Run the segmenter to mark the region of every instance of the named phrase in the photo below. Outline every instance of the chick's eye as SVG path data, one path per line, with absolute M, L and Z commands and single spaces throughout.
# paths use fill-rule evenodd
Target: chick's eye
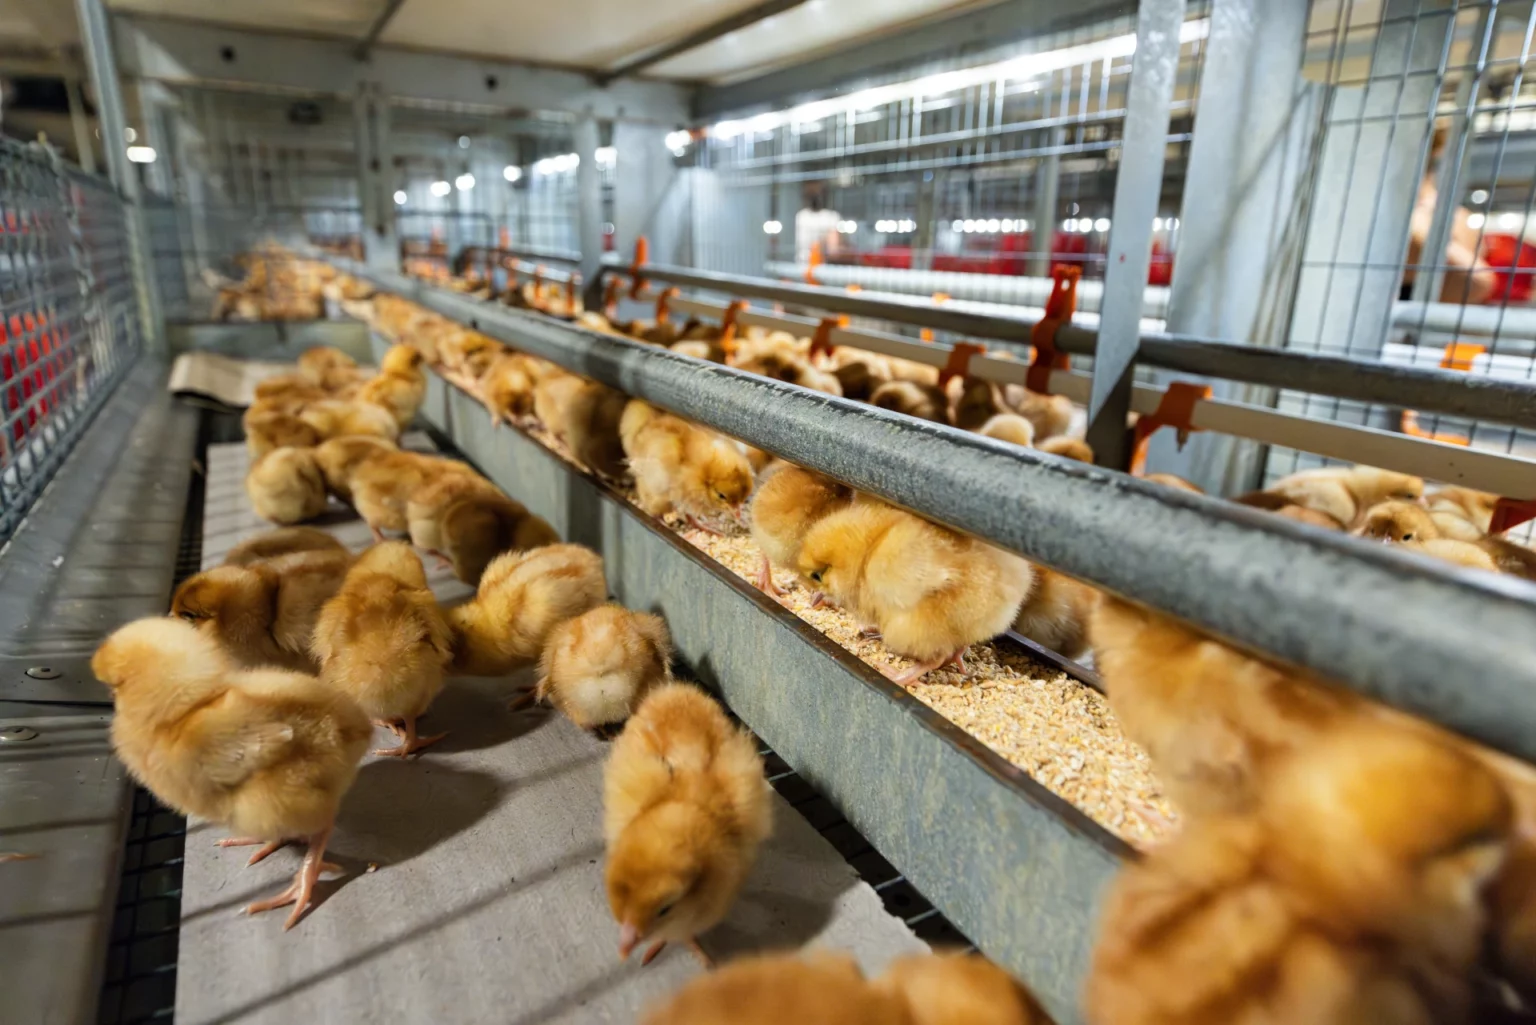
M 1401 539 L 1403 541 L 1411 541 L 1415 535 L 1412 532 L 1404 533 Z
M 823 576 L 823 570 L 818 570 L 810 573 L 810 579 L 815 582 L 820 583 Z
M 658 909 L 655 916 L 657 919 L 666 917 L 672 910 L 674 905 L 671 902 Z
M 182 620 L 195 623 L 198 617 L 193 613 L 189 611 L 184 611 L 179 614 L 179 616 Z

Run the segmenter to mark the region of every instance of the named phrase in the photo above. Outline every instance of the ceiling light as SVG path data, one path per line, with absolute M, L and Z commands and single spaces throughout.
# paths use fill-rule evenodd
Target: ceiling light
M 1485 215 L 1481 213 L 1472 213 L 1467 217 L 1466 222 L 1469 229 L 1476 230 L 1482 229 L 1486 221 Z
M 127 157 L 130 162 L 144 164 L 154 163 L 157 158 L 157 153 L 153 147 L 138 145 L 131 145 L 126 148 Z
M 1469 199 L 1473 205 L 1481 205 L 1487 202 L 1489 197 L 1489 192 L 1484 189 L 1478 189 L 1471 192 Z
M 987 220 L 986 229 L 989 233 L 997 233 L 1002 225 L 999 219 L 994 218 Z
M 951 228 L 953 232 L 959 233 L 964 231 L 964 221 L 960 220 L 954 220 L 952 223 Z
M 595 152 L 595 159 L 598 166 L 611 168 L 616 165 L 617 153 L 616 148 L 612 146 L 598 148 Z
M 1516 231 L 1519 227 L 1521 222 L 1521 216 L 1512 212 L 1508 212 L 1500 215 L 1497 222 L 1500 230 L 1508 232 Z
M 445 180 L 439 180 L 431 183 L 430 187 L 430 191 L 433 196 L 441 198 L 449 195 L 452 190 L 451 184 Z
M 393 198 L 396 205 L 405 205 L 408 199 L 406 191 L 402 189 L 394 192 Z
M 462 135 L 458 137 L 458 146 L 462 149 L 468 149 L 471 144 L 470 138 L 466 135 Z
M 685 149 L 690 143 L 692 138 L 691 133 L 685 130 L 679 130 L 668 133 L 665 137 L 665 144 L 667 148 L 675 152 Z
M 1093 227 L 1096 231 L 1101 233 L 1109 231 L 1111 224 L 1110 218 L 1105 217 L 1101 217 L 1094 221 Z
M 474 188 L 476 181 L 473 174 L 467 172 L 457 177 L 454 183 L 456 188 L 461 191 L 468 191 Z
M 773 235 L 777 235 L 781 233 L 783 229 L 782 223 L 777 220 L 769 220 L 764 223 L 763 230 L 766 234 Z
M 1162 231 L 1164 227 L 1164 220 L 1160 217 L 1155 217 L 1152 223 L 1152 227 L 1154 232 Z
M 136 129 L 130 126 L 124 128 L 125 142 L 131 144 L 136 143 L 138 134 Z
M 504 167 L 503 176 L 506 181 L 514 183 L 518 181 L 522 176 L 522 172 L 521 168 L 515 165 L 508 165 Z

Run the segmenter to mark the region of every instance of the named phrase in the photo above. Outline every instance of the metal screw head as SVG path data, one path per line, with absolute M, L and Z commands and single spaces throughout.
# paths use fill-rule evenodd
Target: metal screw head
M 25 726 L 9 726 L 0 728 L 0 743 L 27 741 L 34 739 L 38 736 L 37 731 Z
M 48 666 L 36 666 L 29 668 L 25 671 L 27 676 L 35 679 L 46 680 L 58 679 L 62 674 L 61 670 Z

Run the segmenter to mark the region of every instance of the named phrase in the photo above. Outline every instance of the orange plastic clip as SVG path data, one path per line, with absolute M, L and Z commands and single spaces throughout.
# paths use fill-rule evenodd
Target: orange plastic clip
M 849 283 L 846 287 L 846 291 L 851 294 L 855 294 L 861 292 L 863 289 L 861 285 L 857 283 Z
M 634 260 L 631 269 L 632 284 L 630 294 L 631 300 L 638 300 L 647 287 L 647 283 L 640 273 L 641 269 L 648 261 L 648 239 L 642 235 L 636 240 Z
M 1440 364 L 1441 368 L 1466 372 L 1470 372 L 1473 368 L 1475 358 L 1487 352 L 1485 345 L 1473 343 L 1452 342 L 1445 347 L 1444 355 Z
M 1167 389 L 1154 413 L 1139 417 L 1134 429 L 1133 455 L 1130 473 L 1139 476 L 1144 472 L 1148 437 L 1162 426 L 1176 429 L 1178 446 L 1182 449 L 1190 433 L 1200 429 L 1190 423 L 1197 402 L 1211 398 L 1212 387 L 1184 382 L 1173 382 Z
M 981 344 L 961 341 L 955 344 L 944 367 L 940 370 L 938 385 L 942 390 L 951 379 L 958 376 L 963 377 L 968 375 L 971 356 L 984 355 L 988 350 Z
M 567 283 L 565 292 L 566 304 L 566 314 L 574 318 L 577 312 L 576 308 L 578 296 L 580 291 L 581 279 L 579 275 L 572 274 Z
M 919 336 L 921 341 L 925 343 L 932 344 L 935 340 L 934 331 L 929 328 L 921 328 Z M 933 302 L 937 305 L 941 305 L 951 297 L 947 293 L 935 292 L 932 296 Z
M 812 285 L 818 284 L 815 277 L 816 268 L 824 262 L 820 242 L 815 242 L 811 246 L 805 278 L 805 283 Z
M 1026 375 L 1026 389 L 1042 394 L 1048 394 L 1051 371 L 1070 369 L 1070 363 L 1066 354 L 1058 351 L 1054 344 L 1057 331 L 1062 324 L 1070 323 L 1077 305 L 1077 285 L 1081 275 L 1081 268 L 1074 265 L 1059 265 L 1053 269 L 1054 286 L 1046 305 L 1044 317 L 1031 329 L 1032 359 Z
M 658 295 L 655 310 L 655 322 L 659 324 L 667 322 L 669 318 L 669 305 L 670 299 L 678 295 L 680 291 L 674 287 L 665 289 Z
M 834 317 L 825 317 L 821 319 L 812 337 L 809 353 L 810 358 L 814 360 L 819 354 L 831 355 L 834 347 L 830 335 L 832 328 L 846 328 L 850 320 L 846 315 Z
M 1512 499 L 1500 497 L 1495 506 L 1492 516 L 1489 532 L 1494 535 L 1501 534 L 1513 528 L 1536 518 L 1536 500 L 1526 499 Z
M 723 315 L 720 339 L 721 347 L 728 359 L 734 357 L 736 350 L 736 338 L 738 331 L 737 317 L 746 307 L 746 301 L 739 299 L 733 299 L 728 305 Z
M 1402 433 L 1409 436 L 1451 444 L 1465 447 L 1470 445 L 1470 439 L 1465 436 L 1448 432 L 1439 432 L 1422 428 L 1419 424 L 1418 412 L 1411 410 L 1405 410 L 1401 412 L 1400 423 L 1400 429 Z
M 603 314 L 610 319 L 614 319 L 616 316 L 621 284 L 618 276 L 610 276 L 605 286 L 603 301 Z

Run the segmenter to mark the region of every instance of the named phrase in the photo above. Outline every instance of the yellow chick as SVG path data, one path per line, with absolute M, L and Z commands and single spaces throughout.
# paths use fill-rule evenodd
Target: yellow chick
M 530 363 L 530 358 L 523 354 L 509 351 L 497 357 L 479 380 L 480 394 L 494 425 L 500 425 L 506 418 L 521 424 L 534 414 L 533 400 L 535 379 Z
M 419 558 L 404 542 L 387 542 L 370 548 L 354 563 L 339 591 L 323 606 L 313 632 L 312 652 L 319 663 L 321 679 L 355 701 L 374 723 L 392 728 L 402 741 L 398 747 L 374 751 L 375 755 L 407 757 L 443 738 L 446 733 L 420 738 L 416 725 L 444 685 L 446 668 L 452 657 L 451 634 L 443 613 L 431 593 Z
M 385 409 L 394 419 L 398 431 L 403 431 L 414 419 L 425 397 L 427 382 L 421 367 L 424 361 L 421 351 L 409 345 L 397 344 L 387 350 L 382 361 L 379 375 L 364 383 L 358 393 L 358 401 Z
M 226 564 L 194 575 L 181 583 L 173 596 L 170 615 L 187 622 L 215 638 L 236 664 L 246 668 L 271 666 L 313 673 L 316 666 L 310 655 L 311 637 L 321 606 L 337 592 L 351 564 L 351 554 L 343 550 L 304 551 L 266 559 L 244 566 Z
M 307 350 L 299 356 L 297 361 L 298 369 L 297 374 L 303 380 L 315 386 L 321 386 L 327 373 L 336 370 L 351 370 L 357 367 L 356 361 L 350 356 L 339 349 L 329 346 L 319 346 Z
M 220 846 L 265 844 L 251 864 L 295 837 L 308 844 L 307 855 L 292 885 L 280 895 L 246 906 L 247 915 L 294 904 L 284 929 L 291 928 L 308 909 L 340 801 L 351 785 L 372 731 L 365 715 L 349 698 L 310 676 L 273 670 L 235 671 L 214 641 L 187 624 L 159 616 L 130 623 L 109 636 L 92 659 L 93 674 L 112 690 L 115 708 L 112 729 L 114 750 L 136 779 L 172 809 L 224 824 L 237 835 Z
M 749 460 L 731 443 L 637 399 L 627 404 L 619 426 L 622 444 L 636 482 L 637 501 L 644 512 L 657 517 L 676 510 L 695 526 L 718 533 L 721 525 L 739 523 L 742 506 L 752 491 L 753 479 Z
M 937 423 L 948 424 L 948 396 L 937 386 L 902 380 L 897 380 L 880 385 L 870 395 L 869 402 L 876 407 L 893 411 Z
M 407 509 L 410 497 L 423 487 L 445 475 L 474 475 L 474 471 L 463 462 L 406 451 L 385 451 L 369 455 L 356 464 L 349 479 L 353 507 L 370 527 L 376 542 L 384 539 L 383 531 L 407 532 L 409 528 Z
M 1536 551 L 1499 537 L 1479 536 L 1472 542 L 1442 537 L 1438 519 L 1427 509 L 1415 503 L 1395 500 L 1377 504 L 1364 512 L 1352 534 L 1387 542 L 1404 543 L 1426 553 L 1471 568 L 1487 569 L 1490 562 L 1495 571 L 1536 580 Z M 1471 553 L 1470 549 L 1477 549 L 1483 557 Z M 1452 521 L 1463 524 L 1468 521 Z
M 333 536 L 322 530 L 308 527 L 288 527 L 266 532 L 239 544 L 229 550 L 222 563 L 227 566 L 245 566 L 283 556 L 307 552 L 327 552 L 348 555 L 348 549 Z
M 1065 458 L 1091 464 L 1094 460 L 1094 451 L 1083 439 L 1061 435 L 1056 435 L 1039 441 L 1036 446 L 1039 451 Z
M 445 565 L 448 561 L 445 551 L 447 546 L 442 535 L 442 518 L 450 506 L 461 498 L 473 494 L 501 494 L 494 484 L 476 472 L 443 474 L 427 482 L 411 493 L 406 505 L 407 528 L 412 544 L 423 551 L 435 556 Z
M 1418 501 L 1423 493 L 1423 479 L 1411 475 L 1360 465 L 1349 467 L 1329 467 L 1296 472 L 1274 483 L 1266 490 L 1289 499 L 1295 504 L 1321 512 L 1346 525 L 1352 525 L 1360 515 L 1373 506 L 1391 499 Z
M 297 416 L 284 412 L 254 406 L 241 418 L 245 433 L 247 450 L 251 460 L 258 460 L 273 449 L 283 447 L 309 448 L 317 445 L 323 440 L 316 430 Z
M 875 991 L 893 994 L 905 1005 L 913 1025 L 1051 1025 L 1051 1021 L 1029 991 L 1004 970 L 980 956 L 959 954 L 933 954 L 904 957 L 895 961 L 873 985 Z
M 1197 494 L 1205 494 L 1202 489 L 1190 482 L 1176 475 L 1167 473 L 1155 473 L 1146 475 L 1145 480 L 1160 484 L 1164 486 Z
M 1011 412 L 1004 401 L 1002 388 L 996 383 L 978 378 L 967 377 L 962 379 L 962 385 L 953 407 L 953 424 L 961 429 L 985 433 L 982 428 L 996 417 Z M 1033 424 L 1030 429 L 1033 438 Z
M 1426 504 L 1442 536 L 1453 540 L 1476 541 L 1490 533 L 1493 515 L 1499 499 L 1497 495 L 1457 486 L 1444 486 L 1426 497 Z
M 559 543 L 560 537 L 547 522 L 531 513 L 521 504 L 498 492 L 463 495 L 447 507 L 441 521 L 443 553 L 453 568 L 457 579 L 477 586 L 492 559 L 506 552 L 523 552 Z
M 1092 612 L 1100 597 L 1100 592 L 1074 579 L 1044 567 L 1030 564 L 1031 578 L 1028 590 L 1014 623 L 1014 629 L 1023 636 L 1068 658 L 1076 659 L 1089 648 L 1089 623 Z
M 446 612 L 454 637 L 454 673 L 481 676 L 505 676 L 537 659 L 554 627 L 603 603 L 608 593 L 600 555 L 580 545 L 554 544 L 528 552 L 508 552 L 492 560 L 481 577 L 475 598 Z
M 849 955 L 826 952 L 810 957 L 783 954 L 741 958 L 691 981 L 671 997 L 658 1003 L 641 1019 L 642 1025 L 780 1025 L 787 1021 L 800 1025 L 913 1025 L 900 996 L 877 988 L 865 980 L 856 962 Z
M 351 504 L 352 498 L 350 482 L 352 474 L 359 465 L 370 457 L 384 451 L 396 451 L 396 445 L 381 438 L 357 436 L 337 438 L 320 444 L 315 450 L 315 456 L 324 478 L 326 488 L 341 501 Z
M 1037 443 L 1066 433 L 1071 427 L 1075 409 L 1070 399 L 1060 395 L 1045 395 L 1029 391 L 1021 385 L 1006 385 L 1004 389 L 1004 401 L 1014 411 L 1028 419 L 1033 426 Z
M 548 700 L 580 728 L 591 729 L 625 721 L 650 689 L 670 681 L 671 642 L 665 623 L 660 616 L 631 611 L 615 604 L 606 604 L 559 624 L 549 635 L 541 657 L 535 700 Z
M 566 442 L 568 435 L 568 409 L 587 382 L 585 378 L 561 370 L 536 378 L 533 391 L 533 408 L 535 417 L 549 432 L 562 442 Z
M 962 667 L 965 648 L 1005 632 L 1014 622 L 1031 583 L 1031 566 L 1023 559 L 880 502 L 858 503 L 824 517 L 807 534 L 798 559 L 798 569 L 839 604 L 879 630 L 890 650 L 917 661 L 917 667 L 895 680 L 905 686 L 944 664 L 955 663 Z
M 563 439 L 581 464 L 606 480 L 618 481 L 627 477 L 626 458 L 619 427 L 628 399 L 623 393 L 593 381 L 583 381 L 580 387 L 571 394 L 564 409 Z
M 807 533 L 821 518 L 853 502 L 853 489 L 815 472 L 788 464 L 783 464 L 760 485 L 753 497 L 749 508 L 751 533 L 762 554 L 757 582 L 759 589 L 776 596 L 784 593 L 773 581 L 772 570 L 775 566 L 798 574 L 798 558 Z
M 318 464 L 314 449 L 283 447 L 274 449 L 251 465 L 245 480 L 246 491 L 256 515 L 274 523 L 287 525 L 318 517 L 327 507 L 325 480 Z
M 978 431 L 983 436 L 1023 447 L 1032 447 L 1034 443 L 1034 429 L 1032 424 L 1024 417 L 1011 413 L 1000 413 L 991 417 L 982 424 Z
M 770 791 L 764 779 L 762 761 L 750 736 L 733 727 L 718 703 L 695 687 L 671 682 L 651 690 L 614 744 L 604 771 L 604 831 L 607 847 L 605 879 L 610 908 L 620 927 L 620 956 L 626 958 L 640 942 L 651 943 L 642 963 L 649 963 L 669 941 L 686 942 L 709 965 L 695 938 L 723 920 L 737 896 L 760 847 L 771 831 Z
M 394 442 L 398 439 L 400 428 L 392 414 L 383 407 L 360 401 L 329 400 L 307 405 L 299 416 L 302 421 L 310 426 L 325 440 L 347 436 L 371 436 Z

